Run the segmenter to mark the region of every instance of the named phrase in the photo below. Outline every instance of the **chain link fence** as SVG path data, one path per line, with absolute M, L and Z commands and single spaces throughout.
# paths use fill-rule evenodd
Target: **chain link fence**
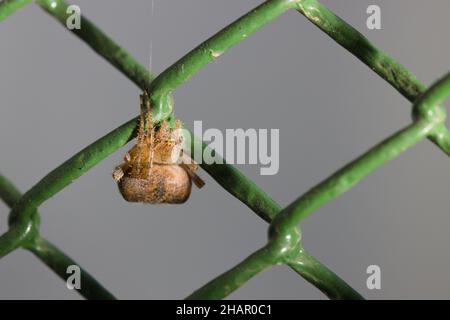
M 149 92 L 153 108 L 153 120 L 156 124 L 171 117 L 173 110 L 172 92 L 210 62 L 218 58 L 221 54 L 288 10 L 296 10 L 369 67 L 412 103 L 412 123 L 386 139 L 311 189 L 285 208 L 280 206 L 234 166 L 227 164 L 201 164 L 202 168 L 209 174 L 227 191 L 246 205 L 269 224 L 267 244 L 234 267 L 192 293 L 187 299 L 223 299 L 260 272 L 275 265 L 285 264 L 331 299 L 362 299 L 361 295 L 303 248 L 299 226 L 302 220 L 355 185 L 363 178 L 386 162 L 391 160 L 421 140 L 429 139 L 446 154 L 450 154 L 450 133 L 445 125 L 446 111 L 441 105 L 450 93 L 450 75 L 445 76 L 427 89 L 405 68 L 372 44 L 360 33 L 316 0 L 268 0 L 246 14 L 202 43 L 156 77 L 85 17 L 81 18 L 82 28 L 70 30 L 141 89 Z M 63 279 L 67 279 L 67 267 L 77 263 L 40 235 L 38 207 L 55 195 L 98 163 L 119 149 L 135 137 L 138 121 L 137 117 L 124 123 L 79 152 L 48 174 L 24 194 L 20 193 L 6 177 L 0 175 L 0 197 L 11 208 L 8 231 L 0 237 L 0 258 L 19 248 L 28 249 Z M 84 270 L 82 270 L 81 285 L 78 292 L 87 299 L 114 299 L 113 295 Z M 36 4 L 66 26 L 68 4 L 61 0 L 36 0 Z M 5 0 L 0 3 L 0 22 L 20 8 L 33 2 L 29 0 Z M 193 150 L 200 147 L 203 151 L 208 147 L 192 135 Z

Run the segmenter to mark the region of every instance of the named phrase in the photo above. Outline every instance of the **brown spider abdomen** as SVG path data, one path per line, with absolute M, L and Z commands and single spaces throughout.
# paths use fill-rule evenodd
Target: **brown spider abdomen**
M 177 165 L 154 164 L 151 168 L 143 171 L 147 171 L 144 177 L 138 175 L 137 177 L 130 175 L 131 169 L 127 170 L 123 175 L 118 182 L 119 189 L 124 199 L 130 202 L 138 202 L 156 204 L 161 203 L 176 204 L 183 203 L 189 198 L 191 191 L 191 181 L 188 174 L 184 169 Z

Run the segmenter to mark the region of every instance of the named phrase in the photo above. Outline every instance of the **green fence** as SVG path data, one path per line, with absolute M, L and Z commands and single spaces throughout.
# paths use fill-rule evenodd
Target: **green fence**
M 362 299 L 361 295 L 306 251 L 302 245 L 299 225 L 303 219 L 325 204 L 349 189 L 374 170 L 423 139 L 428 138 L 446 154 L 450 154 L 450 134 L 445 125 L 446 111 L 441 105 L 450 93 L 450 73 L 427 89 L 405 68 L 372 44 L 361 34 L 316 0 L 267 0 L 195 48 L 159 75 L 155 77 L 90 21 L 82 17 L 82 28 L 70 30 L 77 36 L 143 90 L 150 92 L 153 108 L 153 121 L 157 123 L 171 117 L 173 109 L 171 93 L 208 63 L 218 58 L 221 54 L 288 10 L 296 10 L 369 67 L 412 103 L 412 123 L 386 139 L 311 189 L 285 208 L 281 207 L 254 183 L 233 166 L 226 164 L 202 164 L 202 168 L 216 180 L 222 187 L 246 205 L 269 224 L 267 244 L 233 268 L 222 274 L 191 294 L 187 299 L 222 299 L 237 289 L 258 273 L 274 265 L 285 264 L 332 299 Z M 4 177 L 0 175 L 0 197 L 11 208 L 8 231 L 0 237 L 0 258 L 21 247 L 30 251 L 65 280 L 67 267 L 76 263 L 39 234 L 39 206 L 136 136 L 137 117 L 116 128 L 79 152 L 48 174 L 23 195 Z M 115 298 L 86 271 L 82 270 L 80 294 L 89 299 L 110 299 Z M 36 0 L 37 4 L 65 26 L 67 17 L 67 3 L 61 0 Z M 34 1 L 28 0 L 5 0 L 0 3 L 0 22 L 17 10 Z M 198 145 L 202 142 L 194 137 L 193 143 Z

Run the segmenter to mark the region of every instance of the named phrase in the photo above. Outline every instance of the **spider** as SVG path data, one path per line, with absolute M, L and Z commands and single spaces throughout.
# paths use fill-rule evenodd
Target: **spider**
M 124 199 L 130 202 L 155 203 L 183 203 L 190 197 L 192 182 L 199 188 L 203 187 L 204 182 L 196 173 L 198 166 L 183 150 L 183 137 L 180 130 L 182 126 L 181 121 L 176 120 L 174 128 L 170 128 L 167 122 L 163 121 L 157 127 L 153 127 L 150 99 L 148 93 L 144 92 L 140 97 L 141 109 L 139 127 L 136 144 L 125 154 L 124 163 L 114 169 L 113 176 Z

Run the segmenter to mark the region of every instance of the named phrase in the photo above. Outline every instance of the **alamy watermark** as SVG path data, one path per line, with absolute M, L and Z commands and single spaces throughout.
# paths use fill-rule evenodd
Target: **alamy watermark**
M 81 29 L 81 10 L 79 6 L 75 5 L 69 5 L 67 8 L 66 12 L 69 16 L 66 20 L 66 25 L 69 30 L 80 29 Z
M 380 30 L 381 28 L 381 8 L 377 5 L 369 5 L 366 11 L 367 15 L 368 13 L 369 15 L 366 21 L 366 25 L 369 30 Z
M 224 133 L 221 129 L 211 128 L 204 130 L 202 121 L 194 121 L 194 135 L 207 145 L 207 148 L 202 148 L 202 145 L 198 143 L 192 143 L 190 139 L 190 133 L 185 129 L 180 129 L 184 138 L 184 149 L 197 163 L 214 164 L 223 164 L 225 162 L 231 164 L 243 164 L 260 165 L 260 175 L 274 175 L 278 173 L 279 169 L 279 129 L 258 129 L 250 128 L 245 130 L 241 128 L 233 129 L 225 129 Z
M 81 8 L 77 5 L 72 4 L 72 5 L 67 6 L 66 12 L 67 16 L 66 21 L 66 26 L 69 30 L 73 30 L 75 29 L 80 30 L 81 28 Z M 51 2 L 50 6 L 52 9 L 56 9 L 58 5 L 58 1 L 54 1 L 52 2 Z
M 366 25 L 369 30 L 381 30 L 381 10 L 380 6 L 372 4 L 367 7 L 366 12 L 368 15 L 366 22 Z M 77 30 L 81 29 L 81 8 L 77 5 L 69 5 L 66 10 L 67 16 L 66 21 L 66 25 L 69 30 L 77 29 Z M 51 3 L 51 7 L 54 8 L 59 4 L 55 1 Z M 152 0 L 152 15 L 153 13 L 153 2 Z
M 66 270 L 66 273 L 69 274 L 66 281 L 66 286 L 69 290 L 73 290 L 75 289 L 80 290 L 81 288 L 81 270 L 79 266 L 77 265 L 69 265 Z
M 366 270 L 366 273 L 369 275 L 366 281 L 366 285 L 369 290 L 375 290 L 373 289 L 380 290 L 381 288 L 381 268 L 377 265 L 369 265 Z

